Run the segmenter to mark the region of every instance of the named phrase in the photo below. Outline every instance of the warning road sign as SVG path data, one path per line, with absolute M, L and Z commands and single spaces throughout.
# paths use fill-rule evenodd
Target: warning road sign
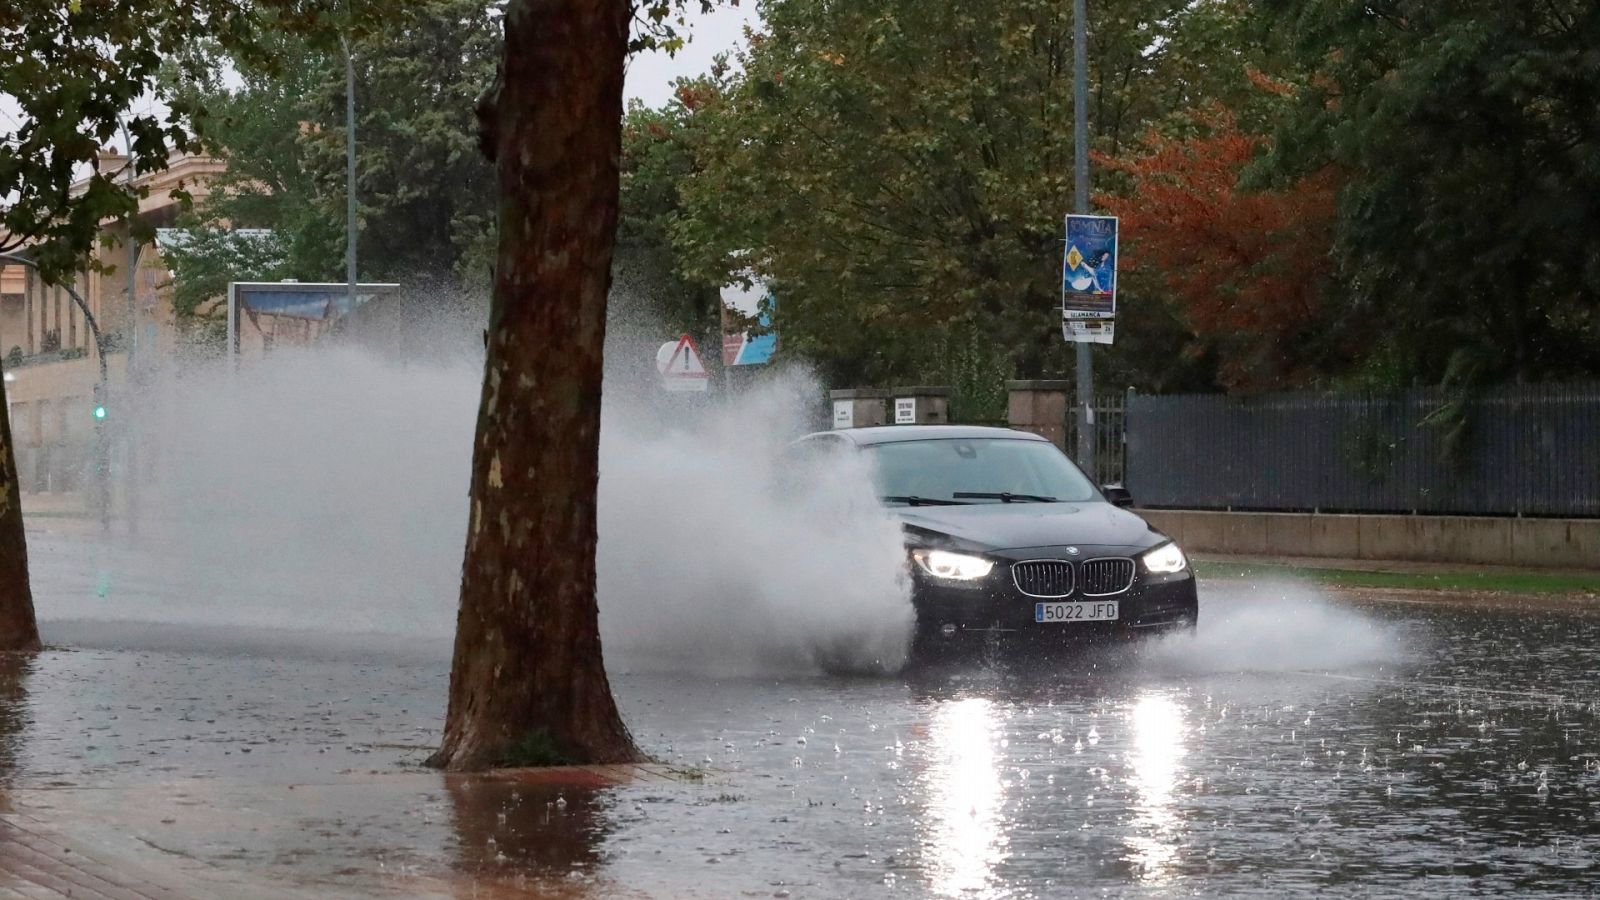
M 661 373 L 663 387 L 670 391 L 704 391 L 708 389 L 709 378 L 698 350 L 691 336 L 683 333 L 679 339 L 662 344 L 657 353 L 657 369 Z

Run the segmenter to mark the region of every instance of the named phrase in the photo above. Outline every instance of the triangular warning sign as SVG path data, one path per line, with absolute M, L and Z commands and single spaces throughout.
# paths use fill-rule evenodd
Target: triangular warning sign
M 676 342 L 670 341 L 662 344 L 657 354 L 657 366 L 663 380 L 663 386 L 672 391 L 702 391 L 706 389 L 709 379 L 700 354 L 690 335 L 684 333 Z
M 706 378 L 708 375 L 698 351 L 690 335 L 682 334 L 662 371 L 663 375 L 670 378 Z

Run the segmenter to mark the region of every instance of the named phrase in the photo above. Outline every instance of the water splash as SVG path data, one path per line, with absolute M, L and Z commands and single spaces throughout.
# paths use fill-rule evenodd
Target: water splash
M 1236 672 L 1277 672 L 1375 667 L 1401 663 L 1408 657 L 1407 644 L 1399 629 L 1352 607 L 1336 604 L 1310 584 L 1282 581 L 1248 583 L 1211 581 L 1201 585 L 1201 621 L 1195 634 L 1166 636 L 1148 648 L 1145 657 L 1153 668 L 1181 674 L 1202 674 Z
M 141 494 L 137 536 L 42 545 L 48 589 L 40 592 L 41 618 L 410 635 L 445 644 L 453 631 L 466 526 L 470 453 L 483 369 L 478 354 L 455 352 L 424 358 L 338 344 L 283 350 L 231 372 L 215 365 L 159 381 L 138 400 L 144 464 L 155 476 Z M 912 613 L 902 576 L 899 528 L 874 502 L 864 472 L 850 467 L 824 472 L 794 469 L 782 461 L 783 444 L 808 428 L 823 392 L 804 372 L 777 376 L 731 400 L 713 397 L 686 404 L 658 389 L 640 390 L 635 348 L 625 333 L 608 370 L 601 454 L 598 573 L 602 634 L 613 665 L 769 673 L 833 668 L 894 668 L 903 658 Z

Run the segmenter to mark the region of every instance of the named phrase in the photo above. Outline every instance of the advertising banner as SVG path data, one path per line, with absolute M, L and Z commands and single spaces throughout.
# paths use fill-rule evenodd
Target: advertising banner
M 1063 335 L 1068 342 L 1113 343 L 1115 321 L 1118 242 L 1118 219 L 1113 216 L 1068 215 L 1065 219 L 1066 238 L 1062 274 L 1062 301 Z

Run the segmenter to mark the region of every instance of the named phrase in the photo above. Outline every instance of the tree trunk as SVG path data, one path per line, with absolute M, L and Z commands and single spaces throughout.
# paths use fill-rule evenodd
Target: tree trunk
M 0 651 L 37 650 L 40 644 L 31 594 L 23 517 L 20 502 L 20 493 L 13 449 L 13 442 L 5 396 L 3 377 L 0 377 Z
M 595 593 L 596 499 L 605 313 L 617 216 L 623 73 L 630 15 L 630 0 L 514 0 L 505 12 L 506 51 L 494 91 L 479 107 L 481 140 L 496 165 L 500 191 L 498 259 L 486 346 L 487 362 L 473 457 L 469 526 L 447 719 L 442 746 L 429 762 L 455 771 L 505 765 L 630 762 L 642 759 L 617 711 L 603 665 Z

